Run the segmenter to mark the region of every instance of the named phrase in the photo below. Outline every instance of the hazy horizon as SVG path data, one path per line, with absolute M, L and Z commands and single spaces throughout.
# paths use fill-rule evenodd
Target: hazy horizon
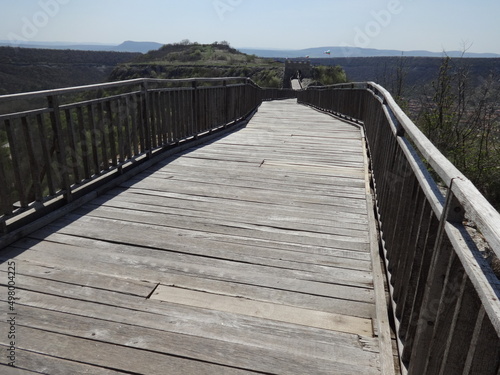
M 500 25 L 497 21 L 497 16 L 500 12 L 500 3 L 496 0 L 481 0 L 474 2 L 463 0 L 364 0 L 341 1 L 321 0 L 272 0 L 112 0 L 25 0 L 4 3 L 0 20 L 0 40 L 7 40 L 15 44 L 21 42 L 58 42 L 74 44 L 95 44 L 118 45 L 125 41 L 146 41 L 166 44 L 188 39 L 194 42 L 207 43 L 226 40 L 233 46 L 239 48 L 297 50 L 316 47 L 343 46 L 403 51 L 422 50 L 434 52 L 464 50 L 474 53 L 500 53 L 500 48 L 495 37 L 500 34 Z

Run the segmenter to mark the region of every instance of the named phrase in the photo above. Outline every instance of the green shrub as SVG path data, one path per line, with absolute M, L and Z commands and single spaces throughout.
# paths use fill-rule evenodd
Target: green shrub
M 313 79 L 319 82 L 323 85 L 331 85 L 341 83 L 347 83 L 347 77 L 345 71 L 339 66 L 318 66 L 313 68 Z

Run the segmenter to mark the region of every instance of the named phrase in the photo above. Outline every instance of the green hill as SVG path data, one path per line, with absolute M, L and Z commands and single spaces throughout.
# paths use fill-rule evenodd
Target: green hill
M 206 45 L 195 43 L 184 42 L 176 44 L 168 44 L 159 49 L 137 57 L 133 61 L 118 65 L 109 78 L 114 81 L 137 78 L 151 78 L 174 79 L 198 77 L 249 77 L 262 87 L 281 87 L 284 73 L 284 65 L 271 59 L 259 58 L 254 55 L 248 55 L 238 51 L 225 42 Z

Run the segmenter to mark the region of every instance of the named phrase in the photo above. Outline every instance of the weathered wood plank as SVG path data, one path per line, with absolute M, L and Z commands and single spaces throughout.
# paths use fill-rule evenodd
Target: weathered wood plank
M 159 331 L 191 336 L 202 339 L 211 339 L 228 343 L 288 352 L 292 355 L 306 354 L 319 359 L 333 360 L 344 363 L 372 364 L 378 354 L 378 342 L 368 337 L 361 336 L 268 320 L 259 319 L 246 315 L 241 315 L 152 300 L 141 299 L 90 288 L 86 289 L 88 295 L 87 299 L 76 299 L 75 296 L 61 297 L 55 293 L 65 293 L 64 288 L 51 288 L 51 293 L 46 295 L 28 290 L 23 291 L 21 309 L 29 306 L 62 313 L 158 330 Z M 57 324 L 56 321 L 49 324 Z M 41 322 L 37 324 L 48 324 Z
M 165 246 L 165 240 L 169 240 L 173 237 L 202 238 L 210 239 L 224 237 L 256 238 L 270 241 L 294 243 L 303 245 L 320 246 L 325 245 L 329 247 L 350 250 L 366 251 L 368 244 L 366 239 L 346 236 L 307 232 L 303 231 L 265 230 L 260 231 L 235 227 L 220 227 L 212 226 L 204 230 L 200 224 L 200 229 L 169 228 L 164 225 L 152 223 L 142 223 L 124 220 L 121 225 L 127 224 L 128 228 L 125 238 L 121 238 L 120 233 L 110 233 L 105 230 L 122 221 L 117 218 L 104 218 L 85 216 L 77 216 L 73 214 L 60 221 L 66 224 L 61 233 L 79 233 L 83 236 L 106 240 L 110 236 L 119 241 L 127 239 L 131 240 L 133 244 L 143 244 L 150 241 L 150 245 L 162 248 Z M 155 235 L 155 239 L 134 238 L 132 232 L 137 234 L 147 229 Z M 87 235 L 81 232 L 84 226 L 89 230 Z M 92 225 L 98 222 L 101 226 Z
M 173 250 L 193 254 L 199 254 L 211 257 L 217 257 L 242 261 L 246 261 L 257 264 L 275 265 L 276 267 L 293 269 L 316 272 L 328 272 L 332 271 L 328 267 L 341 268 L 364 271 L 371 271 L 371 264 L 355 257 L 351 258 L 346 257 L 345 251 L 317 251 L 313 253 L 309 252 L 309 248 L 303 248 L 302 251 L 290 251 L 286 249 L 282 249 L 278 246 L 274 246 L 272 241 L 269 248 L 252 244 L 247 244 L 243 242 L 237 246 L 219 242 L 216 248 L 210 241 L 203 245 L 204 240 L 198 241 L 186 251 L 186 247 L 181 245 L 187 241 L 182 241 L 177 245 L 179 239 L 174 237 L 169 243 L 169 248 L 165 250 Z M 197 226 L 206 230 L 206 220 L 201 220 L 193 219 L 189 222 L 181 216 L 166 216 L 162 219 L 166 221 L 172 220 L 177 222 L 173 224 L 166 225 L 167 230 L 176 229 L 187 229 L 194 230 Z M 92 217 L 106 217 L 108 214 L 100 212 L 92 212 Z M 262 225 L 256 230 L 266 230 L 267 226 Z M 308 259 L 304 260 L 305 253 L 309 254 Z M 301 229 L 288 228 L 292 230 L 299 230 Z M 121 214 L 126 215 L 126 210 Z M 263 258 L 269 259 L 267 262 Z M 208 241 L 212 240 L 208 237 Z
M 179 203 L 186 204 L 186 209 L 197 210 L 205 209 L 206 210 L 215 209 L 212 206 L 220 207 L 220 210 L 214 210 L 220 212 L 224 212 L 228 208 L 239 210 L 250 211 L 253 213 L 263 212 L 263 218 L 279 215 L 282 217 L 298 217 L 301 219 L 321 219 L 347 225 L 351 228 L 350 224 L 355 224 L 355 228 L 366 228 L 367 220 L 366 216 L 362 214 L 355 214 L 331 208 L 327 210 L 319 217 L 315 213 L 315 206 L 297 208 L 293 206 L 281 205 L 271 203 L 257 202 L 248 202 L 236 200 L 225 200 L 219 197 L 211 197 L 187 194 L 183 192 L 177 193 L 137 189 L 127 189 L 124 194 L 133 194 L 151 199 L 156 198 L 159 206 L 175 201 Z M 210 206 L 210 208 L 205 207 Z
M 358 181 L 318 176 L 311 176 L 305 179 L 299 175 L 287 173 L 280 173 L 276 171 L 256 174 L 242 173 L 238 170 L 232 171 L 209 170 L 195 166 L 187 168 L 171 165 L 169 169 L 164 169 L 160 171 L 156 171 L 154 176 L 158 178 L 179 180 L 177 181 L 207 182 L 202 173 L 210 172 L 212 183 L 221 184 L 232 186 L 250 186 L 257 183 L 262 187 L 271 190 L 283 190 L 293 192 L 301 191 L 307 194 L 324 194 L 327 196 L 333 196 L 362 199 L 364 193 L 362 184 L 360 183 L 355 186 Z M 345 182 L 345 186 L 340 185 L 340 181 Z M 330 186 L 335 182 L 335 187 Z
M 330 358 L 322 358 L 319 362 L 314 352 L 309 353 L 305 352 L 292 354 L 283 350 L 277 350 L 275 356 L 271 357 L 266 355 L 266 349 L 261 347 L 255 347 L 175 333 L 166 332 L 162 330 L 72 315 L 29 307 L 23 307 L 23 324 L 45 331 L 83 338 L 98 343 L 104 343 L 118 345 L 200 361 L 231 367 L 237 367 L 256 372 L 272 373 L 278 367 L 282 373 L 328 373 L 333 369 L 337 372 L 345 371 L 348 366 L 356 366 L 360 372 L 375 373 L 370 367 L 377 368 L 376 357 L 371 353 L 364 353 L 360 350 L 355 351 L 348 348 L 341 348 L 336 354 L 332 349 Z M 260 361 L 254 360 L 261 357 Z
M 365 214 L 366 207 L 363 208 L 363 201 L 342 198 L 324 197 L 313 195 L 309 196 L 298 193 L 272 191 L 249 187 L 244 188 L 240 187 L 236 188 L 232 188 L 227 186 L 207 186 L 207 184 L 188 184 L 168 179 L 151 179 L 139 181 L 135 179 L 122 184 L 122 187 L 130 187 L 156 191 L 164 191 L 220 198 L 250 202 L 285 205 L 299 209 L 303 207 L 313 207 L 316 205 L 327 206 L 338 211 L 361 215 Z
M 331 269 L 324 266 L 311 266 L 306 270 L 295 269 L 293 265 L 287 265 L 284 260 L 282 265 L 270 259 L 261 259 L 260 261 L 251 255 L 246 256 L 240 255 L 234 256 L 229 252 L 225 253 L 219 250 L 216 242 L 212 242 L 209 250 L 202 247 L 192 248 L 191 239 L 195 241 L 196 236 L 205 237 L 203 232 L 190 231 L 179 229 L 171 230 L 166 227 L 157 227 L 129 222 L 121 223 L 127 227 L 126 234 L 110 233 L 110 228 L 116 225 L 118 221 L 97 218 L 85 217 L 80 219 L 73 225 L 69 225 L 61 229 L 61 233 L 112 241 L 119 243 L 127 243 L 144 248 L 155 248 L 161 250 L 171 250 L 173 242 L 182 247 L 185 251 L 191 249 L 192 254 L 180 256 L 186 261 L 191 258 L 191 263 L 211 267 L 224 267 L 240 272 L 248 273 L 257 272 L 269 272 L 273 268 L 278 268 L 282 276 L 307 280 L 316 280 L 320 282 L 335 283 L 360 287 L 370 287 L 372 282 L 370 273 L 366 271 L 350 270 L 339 268 Z M 154 239 L 145 239 L 141 235 L 146 229 Z M 87 225 L 91 222 L 98 223 L 99 227 Z M 209 245 L 209 241 L 204 241 L 204 245 Z M 197 259 L 196 255 L 201 255 L 204 257 Z M 167 257 L 167 253 L 161 255 Z
M 213 180 L 208 181 L 202 176 L 202 172 L 207 172 L 206 168 L 196 170 L 189 166 L 189 169 L 181 168 L 177 171 L 170 169 L 156 172 L 151 178 L 166 179 L 188 183 L 193 183 L 207 185 L 220 185 L 234 187 L 245 188 L 252 184 L 258 183 L 260 189 L 264 189 L 274 191 L 308 194 L 320 194 L 326 197 L 351 198 L 364 199 L 363 191 L 361 187 L 357 189 L 352 186 L 340 187 L 336 189 L 325 185 L 322 189 L 321 185 L 317 186 L 313 185 L 313 181 L 309 179 L 296 179 L 289 173 L 277 177 L 275 173 L 271 173 L 255 175 L 249 174 L 238 174 L 226 172 L 221 172 L 218 170 L 209 170 Z M 331 184 L 332 181 L 316 179 L 316 183 L 327 182 Z M 304 182 L 300 185 L 294 182 L 294 180 Z
M 20 261 L 18 264 L 18 270 L 17 275 L 22 278 L 26 276 L 43 279 L 58 281 L 69 284 L 81 286 L 86 286 L 124 293 L 147 298 L 152 292 L 157 284 L 152 283 L 145 281 L 138 280 L 122 277 L 117 277 L 106 274 L 93 273 L 88 270 L 76 269 L 69 269 L 55 265 L 42 265 L 29 262 L 24 262 Z M 7 278 L 7 274 L 4 270 L 0 270 L 0 273 Z
M 297 225 L 310 226 L 316 228 L 333 228 L 338 229 L 343 228 L 366 232 L 366 223 L 362 220 L 352 220 L 348 222 L 336 215 L 325 215 L 318 217 L 312 212 L 304 210 L 287 210 L 283 209 L 278 212 L 265 205 L 252 205 L 252 209 L 241 212 L 246 206 L 237 202 L 227 203 L 223 201 L 207 201 L 176 198 L 165 196 L 135 193 L 124 191 L 119 196 L 108 195 L 92 200 L 92 206 L 102 206 L 120 208 L 131 208 L 142 211 L 154 213 L 156 212 L 167 215 L 215 220 L 223 219 L 238 222 L 270 225 L 284 227 L 293 227 Z
M 36 372 L 24 369 L 17 367 L 10 366 L 4 363 L 3 364 L 4 360 L 0 360 L 0 372 L 5 375 L 28 375 L 39 374 L 39 372 Z M 7 348 L 1 345 L 0 346 L 1 349 L 5 349 Z
M 207 374 L 247 374 L 247 371 L 205 362 L 200 362 L 169 355 L 160 354 L 152 351 L 138 350 L 126 346 L 103 343 L 30 328 L 23 326 L 18 326 L 19 334 L 24 339 L 19 342 L 19 348 L 40 354 L 54 357 L 63 358 L 76 362 L 126 372 L 131 372 L 143 374 L 177 374 L 181 373 L 190 374 L 202 373 Z M 0 322 L 0 327 L 5 328 L 5 324 Z
M 215 233 L 236 235 L 244 237 L 253 232 L 266 232 L 263 238 L 267 238 L 267 235 L 276 234 L 279 238 L 279 234 L 292 235 L 290 236 L 299 235 L 306 237 L 322 238 L 326 241 L 333 240 L 364 243 L 369 242 L 365 231 L 353 230 L 342 228 L 337 229 L 335 226 L 325 226 L 323 227 L 315 225 L 310 226 L 299 223 L 292 225 L 282 224 L 281 222 L 271 223 L 253 223 L 241 222 L 241 220 L 231 220 L 232 217 L 218 218 L 216 224 L 214 224 L 212 218 L 194 217 L 185 218 L 181 215 L 172 215 L 156 211 L 154 215 L 149 211 L 138 210 L 138 206 L 130 205 L 130 208 L 124 207 L 115 207 L 103 206 L 97 207 L 90 211 L 85 209 L 74 211 L 77 213 L 86 213 L 87 216 L 105 219 L 119 219 L 125 216 L 129 222 L 141 223 L 180 229 L 194 230 L 195 229 Z
M 363 302 L 373 301 L 372 291 L 368 288 L 357 287 L 346 285 L 345 281 L 340 280 L 340 285 L 334 282 L 336 276 L 325 275 L 324 278 L 330 278 L 331 282 L 319 281 L 314 277 L 299 277 L 299 271 L 271 268 L 230 262 L 232 267 L 223 268 L 226 262 L 201 258 L 194 256 L 186 256 L 172 252 L 166 252 L 120 244 L 114 244 L 98 241 L 87 240 L 85 247 L 68 246 L 44 242 L 37 245 L 30 245 L 30 249 L 40 254 L 33 259 L 33 254 L 26 254 L 24 249 L 14 249 L 9 253 L 1 254 L 5 257 L 29 261 L 45 265 L 64 267 L 86 268 L 92 263 L 92 271 L 101 270 L 99 273 L 121 276 L 126 276 L 155 283 L 161 282 L 164 273 L 169 273 L 185 275 L 198 275 L 213 279 L 267 287 L 282 290 L 295 291 L 303 293 Z M 67 238 L 80 242 L 83 240 L 73 235 Z M 96 264 L 95 259 L 100 259 Z
M 254 317 L 273 320 L 342 332 L 356 334 L 362 336 L 373 336 L 372 324 L 371 320 L 347 316 L 338 314 L 328 313 L 258 301 L 251 301 L 240 298 L 231 297 L 215 294 L 195 291 L 174 287 L 159 285 L 150 298 L 154 299 L 191 306 L 252 316 Z
M 74 374 L 77 375 L 119 375 L 124 373 L 102 368 L 104 367 L 93 366 L 36 353 L 29 351 L 17 349 L 18 357 L 19 359 L 16 364 L 16 368 L 1 365 L 5 361 L 2 356 L 0 360 L 0 373 L 4 375 L 28 375 L 39 374 L 62 375 Z M 7 347 L 0 345 L 0 351 Z
M 374 236 L 367 198 L 366 163 L 363 154 L 361 130 L 311 110 L 305 110 L 292 102 L 266 104 L 245 129 L 204 147 L 198 147 L 166 160 L 116 189 L 10 246 L 0 256 L 0 260 L 17 260 L 18 308 L 22 316 L 19 350 L 29 370 L 37 370 L 45 358 L 50 369 L 59 364 L 68 373 L 110 371 L 133 373 L 193 373 L 382 374 L 387 368 L 386 320 L 373 324 L 382 311 L 380 271 L 374 278 Z M 191 97 L 192 89 L 165 95 L 169 109 L 163 114 L 158 97 L 149 104 L 155 106 L 154 130 L 159 140 L 183 137 L 189 127 L 198 126 L 188 106 L 178 113 L 182 96 Z M 145 103 L 140 100 L 128 112 L 123 132 L 117 131 L 119 150 L 107 149 L 109 159 L 125 149 L 143 148 L 147 132 L 141 119 Z M 159 120 L 173 122 L 176 131 L 166 135 Z M 230 100 L 222 95 L 216 101 Z M 303 126 L 310 122 L 311 132 Z
M 373 318 L 373 304 L 366 302 L 362 302 L 343 300 L 332 298 L 295 292 L 286 290 L 282 290 L 244 284 L 239 284 L 205 278 L 171 274 L 165 274 L 161 281 L 162 285 L 228 296 L 239 298 L 245 298 L 253 300 L 309 309 L 313 306 L 315 310 L 359 317 L 364 318 Z

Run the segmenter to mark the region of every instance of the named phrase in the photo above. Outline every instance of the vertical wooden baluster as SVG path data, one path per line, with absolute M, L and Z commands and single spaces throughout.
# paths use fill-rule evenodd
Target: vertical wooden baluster
M 185 118 L 184 124 L 185 130 L 185 134 L 186 138 L 192 137 L 195 134 L 193 134 L 191 118 L 192 114 L 192 95 L 191 90 L 188 90 L 184 89 L 183 104 L 183 111 Z
M 220 108 L 217 107 L 216 97 L 215 93 L 217 89 L 213 87 L 211 87 L 208 93 L 208 105 L 210 113 L 210 119 L 209 123 L 211 128 L 217 128 L 218 124 L 218 116 L 224 116 L 224 110 Z M 232 110 L 234 109 L 232 108 L 228 108 L 228 113 Z M 219 110 L 223 112 L 221 113 L 217 113 Z M 226 125 L 226 122 L 224 122 L 224 125 Z
M 497 375 L 500 370 L 500 341 L 497 334 L 486 313 L 483 305 L 481 305 L 475 324 L 473 334 L 470 342 L 466 343 L 470 348 L 467 355 L 462 373 L 464 375 L 474 375 L 478 374 L 485 375 Z
M 4 152 L 0 152 L 0 181 L 3 181 L 0 184 L 0 215 L 10 215 L 12 212 L 11 192 L 13 183 L 7 177 L 6 169 L 6 165 L 8 161 L 8 156 L 4 157 Z M 6 233 L 7 229 L 5 224 L 5 220 L 1 219 L 1 224 L 0 233 Z M 4 145 L 0 145 L 3 150 L 0 151 L 5 151 Z
M 104 106 L 102 102 L 99 102 L 97 105 L 98 131 L 101 150 L 101 156 L 102 158 L 101 163 L 102 165 L 101 170 L 108 170 L 110 166 L 109 165 L 109 158 L 108 154 L 109 148 L 109 143 L 108 138 L 109 128 L 106 119 L 104 115 Z
M 200 132 L 198 115 L 199 113 L 198 105 L 199 101 L 198 88 L 198 84 L 197 80 L 192 82 L 191 101 L 191 111 L 190 115 L 191 119 L 191 134 L 194 135 L 195 139 L 197 139 Z
M 186 106 L 186 92 L 182 87 L 179 92 L 179 112 L 181 135 L 181 139 L 185 139 L 188 135 L 187 125 Z
M 171 134 L 171 141 L 172 143 L 176 143 L 178 139 L 177 136 L 176 124 L 175 111 L 175 100 L 174 96 L 175 96 L 173 89 L 168 93 L 169 95 L 169 117 L 170 121 L 169 123 L 169 127 Z
M 172 142 L 177 143 L 179 139 L 178 136 L 177 126 L 176 101 L 176 92 L 172 90 L 172 91 L 169 92 L 170 98 L 170 107 L 171 119 L 170 128 L 172 132 Z
M 404 288 L 401 293 L 403 297 L 397 307 L 397 315 L 400 316 L 400 323 L 399 334 L 401 338 L 405 338 L 407 334 L 409 325 L 409 320 L 412 313 L 412 309 L 415 296 L 417 292 L 416 288 L 419 278 L 419 272 L 421 268 L 424 253 L 426 237 L 431 213 L 431 208 L 427 203 L 426 197 L 421 189 L 419 189 L 419 197 L 417 200 L 419 204 L 415 218 L 418 218 L 416 235 L 411 239 L 412 243 L 410 244 L 411 250 L 409 254 L 404 274 L 405 279 L 404 284 Z
M 165 93 L 166 118 L 165 129 L 167 136 L 168 143 L 170 144 L 174 142 L 173 125 L 172 103 L 172 93 L 169 89 Z
M 164 99 L 165 117 L 164 121 L 165 121 L 164 125 L 165 137 L 166 144 L 168 144 L 172 143 L 173 139 L 172 132 L 171 109 L 170 98 L 170 90 L 169 92 L 168 90 L 164 92 Z
M 223 88 L 224 97 L 223 102 L 224 104 L 222 110 L 221 108 L 225 126 L 230 122 L 229 112 L 230 100 L 230 96 L 229 89 L 227 85 L 227 81 L 225 79 L 222 84 Z
M 163 89 L 160 94 L 160 112 L 161 116 L 160 127 L 161 141 L 161 145 L 165 146 L 169 143 L 168 139 L 167 122 L 167 92 Z
M 117 139 L 118 147 L 118 162 L 120 174 L 122 170 L 122 165 L 127 156 L 126 157 L 127 153 L 125 149 L 125 145 L 126 141 L 125 142 L 124 127 L 126 130 L 125 121 L 125 117 L 123 112 L 124 110 L 122 103 L 122 96 L 115 102 L 117 110 L 117 115 L 116 113 L 117 119 L 116 124 L 118 140 Z
M 41 144 L 43 164 L 41 174 L 46 175 L 49 194 L 51 196 L 55 196 L 57 188 L 54 180 L 52 164 L 52 160 L 49 149 L 47 136 L 45 127 L 46 127 L 43 114 L 37 114 L 37 121 Z
M 469 347 L 473 336 L 476 320 L 481 307 L 481 303 L 473 286 L 466 274 L 460 286 L 458 293 L 459 300 L 452 319 L 452 325 L 450 329 L 450 336 L 447 341 L 445 351 L 443 355 L 440 359 L 441 365 L 439 375 L 458 374 L 464 369 Z
M 156 132 L 156 147 L 161 147 L 165 143 L 163 137 L 164 112 L 163 101 L 163 93 L 160 89 L 156 94 L 156 111 L 157 115 Z
M 78 128 L 80 136 L 80 150 L 83 163 L 84 179 L 90 179 L 92 175 L 91 169 L 91 165 L 92 161 L 89 149 L 89 143 L 91 144 L 91 141 L 89 142 L 89 134 L 87 133 L 86 122 L 84 121 L 84 117 L 83 108 L 80 106 L 76 107 Z
M 131 121 L 131 131 L 133 151 L 133 155 L 135 156 L 139 155 L 140 151 L 140 147 L 143 148 L 140 144 L 140 100 L 137 95 L 136 95 L 131 98 L 132 100 L 132 106 L 129 97 L 126 98 L 127 106 L 129 113 Z
M 56 139 L 57 149 L 57 153 L 56 151 L 59 167 L 58 165 L 59 172 L 62 178 L 62 186 L 65 198 L 68 203 L 72 201 L 72 194 L 67 163 L 66 148 L 66 139 L 62 130 L 61 115 L 59 107 L 59 98 L 56 96 L 49 96 L 48 99 L 49 108 L 51 109 L 51 119 L 53 130 Z
M 466 279 L 464 270 L 457 255 L 453 251 L 448 266 L 447 274 L 443 282 L 443 286 L 441 296 L 433 330 L 432 340 L 428 343 L 429 349 L 424 370 L 424 374 L 434 374 L 438 373 L 446 351 L 446 344 L 450 338 L 453 332 L 451 329 L 454 319 L 456 310 L 459 306 L 460 290 Z
M 105 104 L 105 108 L 107 113 L 107 121 L 105 122 L 107 126 L 106 131 L 109 135 L 109 145 L 110 157 L 113 168 L 118 165 L 118 161 L 117 157 L 118 155 L 117 148 L 116 131 L 117 125 L 115 121 L 115 117 L 113 113 L 113 108 L 111 100 L 107 100 Z
M 136 123 L 137 127 L 137 133 L 140 152 L 139 150 L 139 154 L 145 153 L 147 149 L 146 132 L 146 124 L 145 124 L 147 113 L 146 114 L 144 94 L 143 92 L 137 99 Z
M 180 141 L 184 138 L 183 115 L 183 110 L 182 103 L 183 105 L 182 95 L 182 91 L 178 88 L 175 92 L 175 96 L 176 104 L 175 108 L 176 120 L 178 135 Z
M 75 127 L 71 111 L 70 109 L 66 109 L 65 112 L 66 120 L 68 128 L 67 131 L 68 132 L 69 148 L 73 170 L 74 177 L 73 182 L 78 183 L 81 181 L 79 169 L 78 157 L 75 136 Z
M 202 98 L 202 102 L 201 100 L 202 106 L 201 110 L 202 114 L 202 126 L 203 130 L 207 131 L 208 130 L 212 131 L 212 128 L 209 123 L 207 115 L 208 112 L 207 107 L 208 109 L 207 98 L 207 91 L 205 87 L 201 92 Z
M 423 323 L 425 317 L 421 315 L 422 311 L 422 306 L 425 293 L 427 280 L 429 275 L 437 237 L 437 229 L 439 222 L 429 206 L 428 210 L 429 214 L 425 218 L 425 223 L 423 237 L 422 255 L 419 261 L 417 272 L 417 278 L 415 282 L 415 293 L 411 302 L 411 313 L 407 323 L 407 330 L 406 335 L 402 338 L 405 344 L 402 355 L 403 362 L 409 364 L 414 347 L 415 340 L 419 326 L 419 323 Z
M 158 93 L 155 91 L 149 93 L 149 107 L 150 129 L 151 144 L 150 148 L 153 149 L 157 147 L 158 143 L 158 123 L 159 119 L 158 106 Z
M 150 100 L 147 82 L 143 82 L 141 90 L 142 96 L 142 122 L 144 131 L 143 136 L 144 134 L 144 145 L 146 152 L 148 158 L 150 158 L 152 153 L 152 133 L 151 128 L 152 124 L 151 117 L 151 109 Z
M 450 257 L 454 250 L 445 233 L 445 227 L 448 222 L 461 222 L 463 219 L 463 213 L 459 203 L 452 193 L 451 188 L 453 181 L 451 181 L 445 205 L 441 216 L 437 234 L 436 242 L 433 253 L 433 257 L 430 268 L 423 301 L 412 353 L 409 364 L 409 374 L 422 374 L 428 361 L 429 349 L 429 343 L 435 331 L 434 330 L 438 316 L 438 312 L 435 305 L 436 301 L 440 301 L 443 291 L 443 278 L 447 273 L 450 261 Z
M 31 173 L 31 180 L 29 191 L 33 188 L 33 196 L 29 197 L 28 196 L 29 200 L 37 201 L 41 201 L 43 199 L 42 184 L 40 180 L 40 170 L 38 161 L 35 155 L 32 132 L 29 126 L 27 117 L 23 116 L 21 119 L 24 141 L 25 141 L 27 154 L 29 163 L 29 169 Z
M 27 198 L 25 194 L 25 189 L 21 173 L 21 161 L 19 153 L 17 149 L 17 143 L 14 137 L 14 133 L 12 128 L 12 124 L 10 119 L 6 119 L 4 123 L 9 144 L 9 148 L 11 156 L 16 189 L 17 193 L 16 199 L 18 199 L 20 203 L 21 207 L 28 207 L 28 202 Z
M 99 157 L 99 143 L 100 135 L 95 118 L 95 114 L 94 105 L 90 104 L 88 106 L 88 114 L 89 126 L 91 134 L 90 138 L 91 142 L 93 162 L 94 175 L 99 175 L 101 171 Z
M 129 104 L 129 97 L 128 95 L 121 99 L 120 104 L 121 108 L 120 112 L 122 116 L 124 137 L 123 141 L 124 145 L 123 151 L 124 153 L 123 158 L 123 162 L 128 159 L 131 159 L 134 154 L 133 147 L 132 137 L 131 120 Z

